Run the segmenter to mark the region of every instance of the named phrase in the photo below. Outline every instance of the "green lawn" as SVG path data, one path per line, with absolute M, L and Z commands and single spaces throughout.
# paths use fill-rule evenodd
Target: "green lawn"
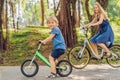
M 24 60 L 27 58 L 31 58 L 31 55 L 32 57 L 37 47 L 37 45 L 38 41 L 44 39 L 49 36 L 50 29 L 49 31 L 49 29 L 45 27 L 46 28 L 41 27 L 43 28 L 38 27 L 32 28 L 34 27 L 30 28 L 29 27 L 22 29 L 15 33 L 14 31 L 10 31 L 10 50 L 6 52 L 5 53 L 5 57 L 6 55 L 5 60 L 5 64 L 1 64 L 4 65 L 18 65 Z M 50 47 L 47 45 L 45 46 L 44 44 L 45 49 L 47 46 Z

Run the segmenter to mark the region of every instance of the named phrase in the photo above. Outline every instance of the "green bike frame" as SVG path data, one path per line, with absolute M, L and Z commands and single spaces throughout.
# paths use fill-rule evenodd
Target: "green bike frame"
M 50 67 L 50 62 L 40 53 L 41 52 L 37 50 L 35 56 L 36 56 L 41 60 L 48 66 Z
M 41 44 L 39 44 L 39 46 L 35 53 L 35 54 L 30 64 L 31 65 L 33 64 L 31 63 L 35 60 L 36 56 L 41 60 L 49 67 L 50 67 L 50 63 L 41 53 L 39 49 L 40 49 Z M 61 67 L 55 67 L 57 68 L 61 68 L 59 69 L 65 70 L 67 68 L 63 66 L 59 66 Z

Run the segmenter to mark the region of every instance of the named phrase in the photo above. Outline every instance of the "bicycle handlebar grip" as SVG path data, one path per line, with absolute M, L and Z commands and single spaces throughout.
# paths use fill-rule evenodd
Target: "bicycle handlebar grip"
M 39 44 L 46 44 L 44 43 L 40 40 L 39 39 Z
M 86 30 L 88 28 L 84 27 L 82 27 L 80 28 Z
M 43 41 L 39 40 L 39 44 L 42 44 L 42 42 Z

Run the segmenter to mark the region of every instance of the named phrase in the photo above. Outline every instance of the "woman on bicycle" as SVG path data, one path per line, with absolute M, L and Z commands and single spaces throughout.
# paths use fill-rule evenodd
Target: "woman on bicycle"
M 51 74 L 47 77 L 49 78 L 58 76 L 56 74 L 56 63 L 55 62 L 57 59 L 58 58 L 65 52 L 66 48 L 65 42 L 62 34 L 59 28 L 60 27 L 56 27 L 58 26 L 58 21 L 56 17 L 51 17 L 47 20 L 47 24 L 48 26 L 51 30 L 50 36 L 42 41 L 43 44 L 44 42 L 44 44 L 52 40 L 53 45 L 53 49 L 50 55 L 49 56 L 50 65 L 52 66 L 50 66 Z
M 113 44 L 114 38 L 114 34 L 108 19 L 108 17 L 104 10 L 98 2 L 97 1 L 94 5 L 94 16 L 93 14 L 94 17 L 92 21 L 84 27 L 88 27 L 88 28 L 93 26 L 97 26 L 97 24 L 100 28 L 100 31 L 94 36 L 90 39 L 90 43 L 93 49 L 97 56 L 98 54 L 98 52 L 97 45 L 104 49 L 106 53 L 107 58 L 111 57 L 111 54 L 108 48 L 109 47 Z

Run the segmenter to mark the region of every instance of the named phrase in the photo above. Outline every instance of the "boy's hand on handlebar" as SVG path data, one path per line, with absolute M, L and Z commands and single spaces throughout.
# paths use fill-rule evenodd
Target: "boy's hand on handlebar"
M 39 40 L 39 43 L 45 44 L 45 42 L 41 40 Z

